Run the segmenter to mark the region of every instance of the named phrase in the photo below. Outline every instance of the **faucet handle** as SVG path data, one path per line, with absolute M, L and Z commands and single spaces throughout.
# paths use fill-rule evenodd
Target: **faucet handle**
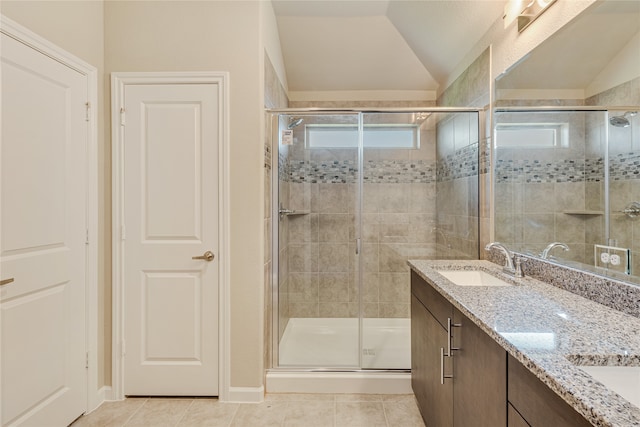
M 522 270 L 522 264 L 526 262 L 526 258 L 519 256 L 515 256 L 514 259 L 515 268 L 514 269 L 514 276 L 519 278 L 524 277 L 524 274 Z

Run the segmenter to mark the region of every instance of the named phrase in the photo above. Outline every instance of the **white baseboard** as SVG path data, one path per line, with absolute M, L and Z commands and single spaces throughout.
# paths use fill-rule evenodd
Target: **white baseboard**
M 104 402 L 112 400 L 112 388 L 109 386 L 104 386 L 99 389 L 96 392 L 89 400 L 87 409 L 86 414 L 88 414 L 94 411 L 100 407 Z
M 279 372 L 271 371 L 266 374 L 266 389 L 268 393 L 329 393 L 382 394 L 409 394 L 413 393 L 411 386 L 411 373 L 385 373 L 343 372 L 339 373 L 333 372 Z
M 229 387 L 227 398 L 225 401 L 227 402 L 240 403 L 260 403 L 264 401 L 264 385 L 259 387 Z
M 99 396 L 101 396 L 101 403 L 105 401 L 110 401 L 114 400 L 111 386 L 103 386 L 103 387 L 99 389 Z

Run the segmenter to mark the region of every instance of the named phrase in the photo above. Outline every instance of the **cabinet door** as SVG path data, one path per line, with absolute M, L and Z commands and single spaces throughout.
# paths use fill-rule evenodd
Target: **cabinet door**
M 445 379 L 441 385 L 441 363 L 440 350 L 447 347 L 447 332 L 413 294 L 411 301 L 411 332 L 412 354 L 412 386 L 423 418 L 427 426 L 449 427 L 453 425 L 453 385 L 451 379 Z M 444 364 L 445 374 L 451 374 L 450 358 L 444 357 Z
M 511 405 L 518 411 L 528 424 L 534 427 L 562 426 L 581 427 L 587 427 L 592 425 L 587 420 L 512 356 L 508 356 L 508 398 Z
M 495 341 L 458 310 L 454 309 L 454 324 L 459 325 L 453 328 L 453 347 L 459 349 L 453 351 L 454 375 L 454 398 L 453 402 L 454 414 L 454 425 L 462 427 L 475 426 L 499 427 L 507 425 L 507 360 L 506 351 L 499 346 Z

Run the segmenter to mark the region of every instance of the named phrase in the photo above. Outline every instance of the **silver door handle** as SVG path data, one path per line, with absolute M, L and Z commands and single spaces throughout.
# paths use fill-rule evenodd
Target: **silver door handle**
M 191 258 L 194 260 L 207 260 L 205 261 L 210 262 L 214 259 L 215 255 L 210 251 L 206 251 L 203 255 L 199 256 L 195 256 Z
M 14 278 L 8 278 L 10 279 L 1 280 L 0 282 L 0 286 L 8 284 L 14 282 Z

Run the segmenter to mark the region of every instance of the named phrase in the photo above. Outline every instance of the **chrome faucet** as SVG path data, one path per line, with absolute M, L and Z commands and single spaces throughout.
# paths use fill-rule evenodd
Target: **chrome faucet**
M 556 247 L 558 246 L 563 248 L 564 251 L 569 251 L 570 249 L 566 244 L 559 242 L 554 242 L 552 243 L 551 243 L 544 249 L 540 255 L 542 259 L 548 259 L 550 251 Z
M 513 253 L 504 245 L 498 242 L 493 242 L 486 245 L 485 250 L 489 251 L 493 248 L 497 248 L 503 252 L 505 259 L 505 264 L 503 268 L 503 271 L 508 274 L 512 275 L 516 277 L 522 277 L 524 276 L 521 265 L 523 261 L 518 257 L 514 257 Z

